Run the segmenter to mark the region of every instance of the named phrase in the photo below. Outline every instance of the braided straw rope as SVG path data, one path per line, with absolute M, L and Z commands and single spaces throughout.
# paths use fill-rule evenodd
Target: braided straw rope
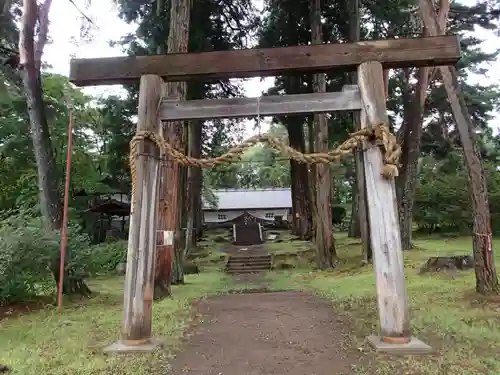
M 190 157 L 175 149 L 160 135 L 151 131 L 138 131 L 130 143 L 130 150 L 129 161 L 131 169 L 132 185 L 132 200 L 135 196 L 136 186 L 136 160 L 139 155 L 138 148 L 139 143 L 146 140 L 153 142 L 160 150 L 162 155 L 167 155 L 180 165 L 202 168 L 211 168 L 218 165 L 231 163 L 239 160 L 240 155 L 249 148 L 258 143 L 266 143 L 275 151 L 289 158 L 301 163 L 310 164 L 328 163 L 339 161 L 344 157 L 361 148 L 365 141 L 381 141 L 384 151 L 382 174 L 385 178 L 390 179 L 398 176 L 398 164 L 401 151 L 400 147 L 397 143 L 396 138 L 385 124 L 380 124 L 350 134 L 349 138 L 338 147 L 326 153 L 316 153 L 304 154 L 294 149 L 276 138 L 266 134 L 254 136 L 237 145 L 221 156 L 206 159 Z

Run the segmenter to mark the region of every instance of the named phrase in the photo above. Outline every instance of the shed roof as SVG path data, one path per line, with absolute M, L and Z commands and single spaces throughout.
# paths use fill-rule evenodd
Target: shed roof
M 213 190 L 214 193 L 218 199 L 217 210 L 237 210 L 277 208 L 292 208 L 291 188 L 275 188 L 273 189 L 235 189 Z M 203 201 L 203 209 L 208 210 L 213 209 Z

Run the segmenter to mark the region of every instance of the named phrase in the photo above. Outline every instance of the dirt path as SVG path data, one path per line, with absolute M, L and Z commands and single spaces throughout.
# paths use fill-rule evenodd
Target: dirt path
M 195 328 L 184 350 L 178 354 L 172 363 L 173 368 L 170 374 L 177 375 L 185 374 L 198 375 L 305 375 L 324 375 L 355 374 L 353 366 L 358 364 L 358 353 L 346 344 L 348 340 L 345 325 L 336 319 L 331 306 L 314 296 L 305 293 L 293 292 L 278 292 L 276 293 L 254 293 L 214 297 L 201 302 L 197 307 L 199 312 L 204 316 L 204 322 Z

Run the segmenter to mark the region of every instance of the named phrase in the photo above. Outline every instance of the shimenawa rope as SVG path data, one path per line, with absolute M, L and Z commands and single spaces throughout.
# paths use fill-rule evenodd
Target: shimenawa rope
M 382 123 L 350 134 L 349 138 L 336 148 L 326 153 L 315 153 L 305 154 L 289 146 L 277 138 L 264 134 L 260 135 L 260 97 L 257 97 L 257 125 L 259 129 L 258 134 L 244 141 L 221 156 L 206 159 L 190 157 L 175 149 L 159 134 L 153 131 L 138 131 L 130 142 L 129 164 L 131 169 L 132 185 L 132 200 L 135 200 L 136 184 L 136 162 L 139 155 L 138 148 L 139 143 L 148 140 L 152 142 L 159 148 L 161 157 L 168 155 L 177 163 L 181 165 L 202 168 L 211 168 L 217 165 L 226 164 L 236 161 L 243 152 L 258 143 L 267 143 L 272 149 L 290 159 L 307 164 L 329 163 L 339 161 L 356 150 L 362 148 L 365 141 L 381 141 L 384 149 L 383 167 L 381 173 L 385 178 L 390 179 L 398 176 L 398 164 L 401 151 L 396 138 L 390 131 L 388 126 Z M 161 104 L 160 100 L 156 111 L 159 112 Z
M 382 175 L 389 179 L 398 176 L 398 164 L 401 151 L 400 147 L 397 143 L 396 138 L 385 124 L 379 124 L 350 134 L 349 138 L 338 147 L 326 153 L 316 153 L 304 154 L 294 149 L 275 137 L 265 134 L 258 134 L 237 145 L 221 156 L 206 159 L 190 157 L 175 149 L 158 134 L 152 131 L 138 131 L 130 142 L 130 151 L 129 160 L 132 178 L 132 200 L 135 196 L 136 186 L 136 160 L 139 155 L 138 148 L 139 143 L 148 140 L 152 142 L 160 149 L 161 155 L 167 155 L 180 165 L 202 168 L 211 168 L 217 165 L 226 164 L 237 161 L 244 151 L 258 143 L 266 143 L 274 150 L 291 159 L 307 164 L 329 163 L 341 160 L 345 156 L 362 147 L 365 141 L 381 141 L 383 146 L 383 162 Z

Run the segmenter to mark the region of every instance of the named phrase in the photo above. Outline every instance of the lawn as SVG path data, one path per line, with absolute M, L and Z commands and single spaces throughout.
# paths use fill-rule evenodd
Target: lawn
M 97 292 L 90 300 L 68 304 L 62 315 L 53 308 L 22 316 L 9 318 L 0 322 L 0 364 L 9 366 L 14 374 L 64 375 L 123 374 L 165 374 L 171 354 L 180 347 L 182 336 L 194 319 L 190 303 L 206 296 L 226 292 L 235 287 L 219 270 L 221 253 L 215 249 L 202 256 L 207 265 L 201 274 L 186 276 L 186 285 L 173 288 L 174 297 L 154 304 L 154 336 L 165 340 L 166 350 L 138 356 L 106 356 L 101 352 L 102 347 L 118 338 L 122 317 L 123 279 L 118 277 L 90 281 L 91 289 Z M 474 271 L 425 275 L 418 275 L 419 268 L 429 256 L 470 253 L 471 238 L 446 239 L 423 237 L 416 240 L 417 249 L 405 254 L 405 265 L 412 316 L 413 333 L 436 349 L 437 355 L 417 357 L 390 357 L 376 354 L 369 368 L 357 368 L 359 375 L 375 374 L 380 375 L 473 375 L 500 375 L 500 357 L 496 357 L 500 349 L 500 301 L 481 299 L 474 294 Z M 372 266 L 361 266 L 360 241 L 337 233 L 336 242 L 341 262 L 336 270 L 325 272 L 313 271 L 304 267 L 289 271 L 270 272 L 265 281 L 271 288 L 280 290 L 293 289 L 312 291 L 332 301 L 334 313 L 341 315 L 352 328 L 351 348 L 366 348 L 364 337 L 377 332 L 378 318 L 376 308 L 374 279 Z M 273 243 L 270 248 L 276 255 L 304 251 L 308 245 L 300 241 Z M 266 286 L 259 282 L 254 285 L 238 284 L 241 289 Z M 496 249 L 500 248 L 500 240 L 495 240 Z
M 401 374 L 456 375 L 500 375 L 500 358 L 498 354 L 500 347 L 500 299 L 480 299 L 474 292 L 474 271 L 422 276 L 418 274 L 420 267 L 430 256 L 452 254 L 470 254 L 471 238 L 442 239 L 417 238 L 415 243 L 418 249 L 405 253 L 406 278 L 412 318 L 412 327 L 414 335 L 431 345 L 438 353 L 431 356 L 421 356 L 391 357 L 378 354 L 370 370 L 358 368 L 359 374 L 397 375 Z M 330 300 L 336 306 L 335 310 L 344 316 L 351 324 L 353 331 L 352 344 L 362 349 L 366 335 L 377 333 L 378 317 L 375 296 L 375 282 L 372 266 L 358 267 L 361 262 L 359 241 L 339 235 L 337 241 L 339 254 L 343 261 L 339 270 L 331 272 L 310 272 L 301 270 L 268 274 L 268 278 L 273 288 L 310 290 Z M 500 248 L 500 239 L 494 243 L 496 249 Z M 500 259 L 497 255 L 497 264 Z
M 164 340 L 167 350 L 136 356 L 105 356 L 100 349 L 118 338 L 122 319 L 123 279 L 118 277 L 109 279 L 93 280 L 90 284 L 92 290 L 98 292 L 93 298 L 84 302 L 69 305 L 61 315 L 53 308 L 23 316 L 0 321 L 0 364 L 9 366 L 12 374 L 63 375 L 122 375 L 165 374 L 169 356 L 180 344 L 183 333 L 192 322 L 191 303 L 207 295 L 222 292 L 228 288 L 227 280 L 222 273 L 213 272 L 186 276 L 186 285 L 173 288 L 174 298 L 154 303 L 153 335 Z

